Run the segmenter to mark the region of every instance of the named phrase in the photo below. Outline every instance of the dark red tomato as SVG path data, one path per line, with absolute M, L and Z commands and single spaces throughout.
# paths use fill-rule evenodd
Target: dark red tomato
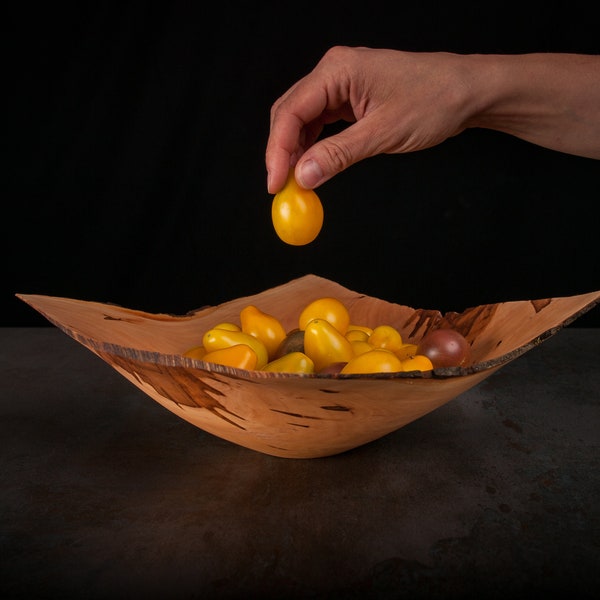
M 427 356 L 431 361 L 435 368 L 465 366 L 470 362 L 470 345 L 460 333 L 450 328 L 441 328 L 428 332 L 418 344 L 417 353 Z

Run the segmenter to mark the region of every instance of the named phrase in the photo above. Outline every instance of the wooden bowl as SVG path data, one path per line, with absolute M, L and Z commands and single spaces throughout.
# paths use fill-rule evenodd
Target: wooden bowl
M 259 452 L 284 458 L 314 458 L 337 454 L 380 438 L 448 402 L 536 346 L 600 302 L 600 291 L 575 296 L 482 305 L 446 315 L 434 310 L 415 309 L 370 297 L 315 275 L 307 275 L 258 294 L 199 309 L 182 316 L 151 314 L 110 304 L 41 295 L 16 294 L 56 326 L 96 354 L 154 400 L 188 422 L 216 436 Z M 416 342 L 430 329 L 447 325 L 460 331 L 471 344 L 471 364 L 463 368 L 445 368 L 423 373 L 386 373 L 366 375 L 316 375 L 286 374 L 236 369 L 183 357 L 182 352 L 200 343 L 203 333 L 220 321 L 239 321 L 239 311 L 250 303 L 279 318 L 287 332 L 296 327 L 299 313 L 309 301 L 326 296 L 337 297 L 347 306 L 354 323 L 372 326 L 386 323 L 397 328 L 406 342 Z

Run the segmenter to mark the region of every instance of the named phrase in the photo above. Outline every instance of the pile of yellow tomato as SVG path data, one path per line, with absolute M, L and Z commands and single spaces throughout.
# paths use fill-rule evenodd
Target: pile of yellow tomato
M 420 352 L 419 345 L 404 342 L 398 330 L 390 325 L 382 324 L 373 328 L 352 323 L 347 307 L 338 299 L 331 297 L 321 297 L 307 304 L 299 315 L 297 328 L 287 332 L 278 318 L 251 304 L 241 310 L 239 323 L 227 322 L 218 323 L 204 333 L 201 344 L 187 350 L 183 355 L 195 359 L 242 369 L 295 373 L 340 373 L 347 374 L 412 371 L 427 371 L 437 366 L 425 352 Z

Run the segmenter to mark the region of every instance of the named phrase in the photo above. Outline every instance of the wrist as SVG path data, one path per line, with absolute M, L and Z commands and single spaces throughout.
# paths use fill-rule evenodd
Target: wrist
M 599 76 L 600 57 L 574 54 L 533 53 L 518 55 L 466 55 L 465 62 L 468 66 L 470 90 L 469 116 L 466 121 L 466 128 L 478 127 L 501 131 L 542 146 L 565 152 L 598 158 L 600 154 L 600 80 Z

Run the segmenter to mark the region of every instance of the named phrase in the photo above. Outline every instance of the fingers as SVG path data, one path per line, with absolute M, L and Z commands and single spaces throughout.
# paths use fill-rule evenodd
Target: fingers
M 377 129 L 373 129 L 373 122 L 366 119 L 365 108 L 370 105 L 367 91 L 371 87 L 367 84 L 371 54 L 365 55 L 365 50 L 336 47 L 328 51 L 312 72 L 299 81 L 275 102 L 271 110 L 270 133 L 266 148 L 265 159 L 268 174 L 267 185 L 269 193 L 276 193 L 284 186 L 290 167 L 296 166 L 296 177 L 299 184 L 309 189 L 317 187 L 355 162 L 372 154 L 378 143 Z M 322 131 L 324 125 L 339 120 L 357 123 L 342 132 L 315 143 Z
M 275 194 L 282 188 L 285 183 L 290 167 L 294 165 L 298 149 L 298 143 L 301 133 L 302 125 L 297 119 L 287 115 L 276 127 L 272 127 L 265 154 L 265 160 L 267 168 L 267 188 L 269 193 Z
M 295 178 L 303 188 L 314 189 L 355 163 L 387 149 L 385 133 L 389 133 L 389 126 L 374 114 L 363 118 L 341 132 L 314 143 L 322 129 L 322 122 L 330 122 L 328 117 L 320 115 L 316 122 L 303 124 L 298 116 L 287 113 L 282 113 L 273 120 L 274 124 L 266 153 L 266 161 L 268 172 L 268 191 L 275 194 L 284 186 L 290 167 L 295 167 Z
M 308 143 L 312 143 L 316 136 L 315 131 L 320 129 L 320 118 L 327 106 L 327 95 L 324 89 L 318 85 L 312 87 L 306 77 L 297 83 L 275 102 L 271 110 L 270 133 L 266 146 L 265 159 L 268 175 L 267 186 L 269 193 L 276 193 L 282 188 L 287 178 L 289 169 L 304 152 L 303 145 L 307 137 L 311 138 Z
M 303 187 L 310 189 L 314 189 L 352 165 L 364 159 L 375 155 L 384 150 L 386 146 L 384 131 L 377 123 L 379 119 L 374 116 L 363 118 L 336 135 L 329 136 L 311 146 L 299 159 L 295 168 L 295 176 L 298 183 Z

